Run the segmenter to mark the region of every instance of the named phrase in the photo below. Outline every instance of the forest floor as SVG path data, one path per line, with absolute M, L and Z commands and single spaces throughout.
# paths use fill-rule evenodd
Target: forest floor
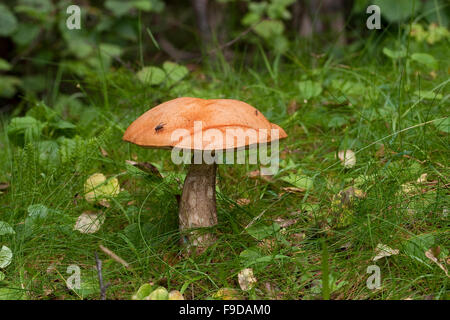
M 448 90 L 449 75 L 448 44 L 444 41 L 424 50 L 422 44 L 404 38 L 331 50 L 305 47 L 273 59 L 259 49 L 252 55 L 228 63 L 220 56 L 198 65 L 166 65 L 165 69 L 176 68 L 176 76 L 147 80 L 126 68 L 119 68 L 78 81 L 69 76 L 66 82 L 56 82 L 53 94 L 42 101 L 28 99 L 26 115 L 23 110 L 2 119 L 0 141 L 0 246 L 0 298 L 39 299 L 99 299 L 100 293 L 97 275 L 95 253 L 101 259 L 107 299 L 130 299 L 144 283 L 180 291 L 186 299 L 216 299 L 231 298 L 254 299 L 448 299 L 449 238 L 449 145 Z M 189 255 L 179 242 L 177 196 L 181 192 L 186 166 L 172 164 L 170 151 L 138 148 L 121 140 L 128 125 L 149 108 L 179 96 L 240 99 L 256 107 L 272 122 L 282 126 L 289 138 L 280 141 L 280 170 L 271 176 L 259 176 L 259 165 L 249 164 L 220 165 L 218 170 L 217 187 L 218 226 L 213 230 L 218 240 L 200 255 Z M 103 201 L 86 200 L 85 183 L 96 172 L 109 178 Z M 73 228 L 82 213 L 98 219 L 91 230 Z M 69 290 L 66 283 L 78 269 L 81 274 L 81 288 Z M 239 284 L 238 274 L 248 267 L 253 273 L 242 277 L 252 285 Z M 68 94 L 64 87 L 75 82 L 79 91 Z M 405 53 L 393 50 L 399 42 L 405 44 Z M 157 167 L 163 178 L 154 174 L 147 163 Z M 121 262 L 99 246 L 105 247 L 120 257 Z

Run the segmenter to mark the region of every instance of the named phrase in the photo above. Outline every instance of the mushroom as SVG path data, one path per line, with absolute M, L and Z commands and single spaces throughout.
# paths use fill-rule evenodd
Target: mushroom
M 209 100 L 189 97 L 182 97 L 165 102 L 144 113 L 131 124 L 124 133 L 123 140 L 143 147 L 172 149 L 172 160 L 182 150 L 189 156 L 192 150 L 194 163 L 190 164 L 184 183 L 181 199 L 179 205 L 179 221 L 180 231 L 184 234 L 183 241 L 190 245 L 204 247 L 216 239 L 210 232 L 201 234 L 192 230 L 186 233 L 189 229 L 215 226 L 218 222 L 216 207 L 216 180 L 217 160 L 222 152 L 229 152 L 264 143 L 269 143 L 287 137 L 283 129 L 267 120 L 262 113 L 250 105 L 241 101 L 229 99 L 213 99 Z

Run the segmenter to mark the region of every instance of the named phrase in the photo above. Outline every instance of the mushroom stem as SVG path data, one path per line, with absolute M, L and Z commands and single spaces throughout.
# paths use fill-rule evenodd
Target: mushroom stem
M 202 247 L 206 247 L 210 243 L 215 241 L 214 235 L 207 233 L 196 231 L 191 231 L 187 233 L 184 231 L 194 228 L 210 227 L 217 224 L 216 197 L 215 187 L 216 183 L 216 173 L 217 163 L 211 164 L 191 164 L 184 182 L 183 190 L 179 210 L 179 222 L 184 242 L 190 245 Z

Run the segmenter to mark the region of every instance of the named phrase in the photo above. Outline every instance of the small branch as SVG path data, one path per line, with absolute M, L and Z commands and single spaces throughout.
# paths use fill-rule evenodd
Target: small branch
M 126 269 L 130 269 L 130 266 L 128 262 L 127 262 L 123 259 L 117 255 L 109 249 L 101 245 L 99 245 L 100 249 L 106 254 L 114 260 L 119 263 L 123 265 Z
M 98 257 L 97 251 L 96 253 L 95 251 L 96 266 L 98 274 L 100 290 L 100 299 L 102 300 L 106 300 L 106 291 L 110 284 L 106 284 L 106 285 L 103 284 L 102 267 L 102 262 Z

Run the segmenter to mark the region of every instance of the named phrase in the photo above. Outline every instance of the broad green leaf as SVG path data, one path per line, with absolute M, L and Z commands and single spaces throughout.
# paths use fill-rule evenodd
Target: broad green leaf
M 12 35 L 12 38 L 15 43 L 20 46 L 24 46 L 30 44 L 39 34 L 40 30 L 41 30 L 39 26 L 34 24 L 23 22 L 21 22 L 18 27 L 16 32 Z
M 149 300 L 168 300 L 168 296 L 169 294 L 166 288 L 162 287 L 160 287 L 149 293 L 151 294 L 144 299 Z
M 431 55 L 426 53 L 415 53 L 411 55 L 411 59 L 414 61 L 418 62 L 431 68 L 435 70 L 438 69 L 438 63 L 436 59 Z
M 165 72 L 161 69 L 157 67 L 149 66 L 150 67 L 145 67 L 143 68 L 136 74 L 138 79 L 142 82 L 146 84 L 153 85 L 158 85 L 162 83 L 166 78 L 166 76 Z
M 311 81 L 312 80 L 305 80 L 307 81 L 302 81 L 298 82 L 299 95 L 300 99 L 304 99 L 308 100 L 312 98 L 316 97 L 320 95 L 322 91 L 322 87 L 320 83 Z
M 9 71 L 12 67 L 7 61 L 1 58 L 0 59 L 0 71 Z
M 153 286 L 147 283 L 142 285 L 141 285 L 137 292 L 132 296 L 132 300 L 144 300 L 147 296 L 151 295 L 150 294 L 153 290 Z
M 24 136 L 25 143 L 33 141 L 39 138 L 43 128 L 45 127 L 45 124 L 36 119 L 32 117 L 27 116 L 25 117 L 17 117 L 12 119 L 8 125 L 7 132 L 10 137 L 16 137 L 20 135 Z
M 11 263 L 13 255 L 12 250 L 7 247 L 3 245 L 1 249 L 0 250 L 0 269 L 4 269 L 5 268 Z
M 15 95 L 17 91 L 17 87 L 21 84 L 21 80 L 19 78 L 12 76 L 4 76 L 0 75 L 0 97 L 4 97 L 9 98 L 13 97 Z
M 443 132 L 450 133 L 450 119 L 449 117 L 445 118 L 445 119 L 434 122 L 434 124 L 438 130 L 442 131 Z
M 428 260 L 425 255 L 425 252 L 435 245 L 435 237 L 431 234 L 422 234 L 413 237 L 409 239 L 404 242 L 402 248 L 405 254 L 418 261 L 428 265 Z
M 169 84 L 170 85 L 179 81 L 188 75 L 189 71 L 186 67 L 169 61 L 165 61 L 163 65 L 163 68 L 166 73 L 169 80 L 171 80 Z
M 291 173 L 287 176 L 282 177 L 280 178 L 281 180 L 291 184 L 298 188 L 305 190 L 309 190 L 309 189 L 313 188 L 314 183 L 313 179 L 305 175 Z
M 18 26 L 18 22 L 15 16 L 7 6 L 3 4 L 0 4 L 0 36 L 1 36 L 5 37 L 10 35 L 16 30 Z
M 414 14 L 421 8 L 421 1 L 405 0 L 394 0 L 396 1 L 388 0 L 375 0 L 371 3 L 377 5 L 380 7 L 381 14 L 390 22 L 393 23 L 402 21 Z
M 258 240 L 261 240 L 272 235 L 273 235 L 280 230 L 280 226 L 276 223 L 271 224 L 273 225 L 268 226 L 260 224 L 261 225 L 256 225 L 250 226 L 247 230 L 248 233 L 252 236 Z
M 386 47 L 383 48 L 383 53 L 390 58 L 394 60 L 401 58 L 407 57 L 406 56 L 406 51 L 405 49 L 397 50 L 392 50 Z
M 108 179 L 101 173 L 95 173 L 89 177 L 86 181 L 84 185 L 85 199 L 89 202 L 93 202 L 107 199 L 108 198 L 114 197 L 120 192 L 120 188 L 119 184 L 118 179 L 114 177 L 109 179 Z
M 130 11 L 133 7 L 133 1 L 110 0 L 109 0 L 106 0 L 104 4 L 105 8 L 106 8 L 112 11 L 112 13 L 116 16 L 120 16 L 124 15 Z
M 281 35 L 283 33 L 284 29 L 284 25 L 281 21 L 275 20 L 263 20 L 263 21 L 259 23 L 253 28 L 254 32 L 263 38 L 267 40 L 273 40 L 272 37 L 276 37 Z
M 429 100 L 441 100 L 443 97 L 443 95 L 439 93 L 436 93 L 432 91 L 422 90 L 418 90 L 414 92 L 414 95 L 420 98 L 423 98 Z
M 15 288 L 5 287 L 0 287 L 0 300 L 22 300 L 23 298 L 23 290 L 18 286 L 13 287 Z
M 15 232 L 13 228 L 7 223 L 3 221 L 0 221 L 0 236 L 5 235 L 11 234 L 15 234 Z
M 0 272 L 0 282 L 4 280 L 6 276 L 5 275 L 1 270 Z M 0 294 L 0 301 L 1 299 L 1 292 Z

